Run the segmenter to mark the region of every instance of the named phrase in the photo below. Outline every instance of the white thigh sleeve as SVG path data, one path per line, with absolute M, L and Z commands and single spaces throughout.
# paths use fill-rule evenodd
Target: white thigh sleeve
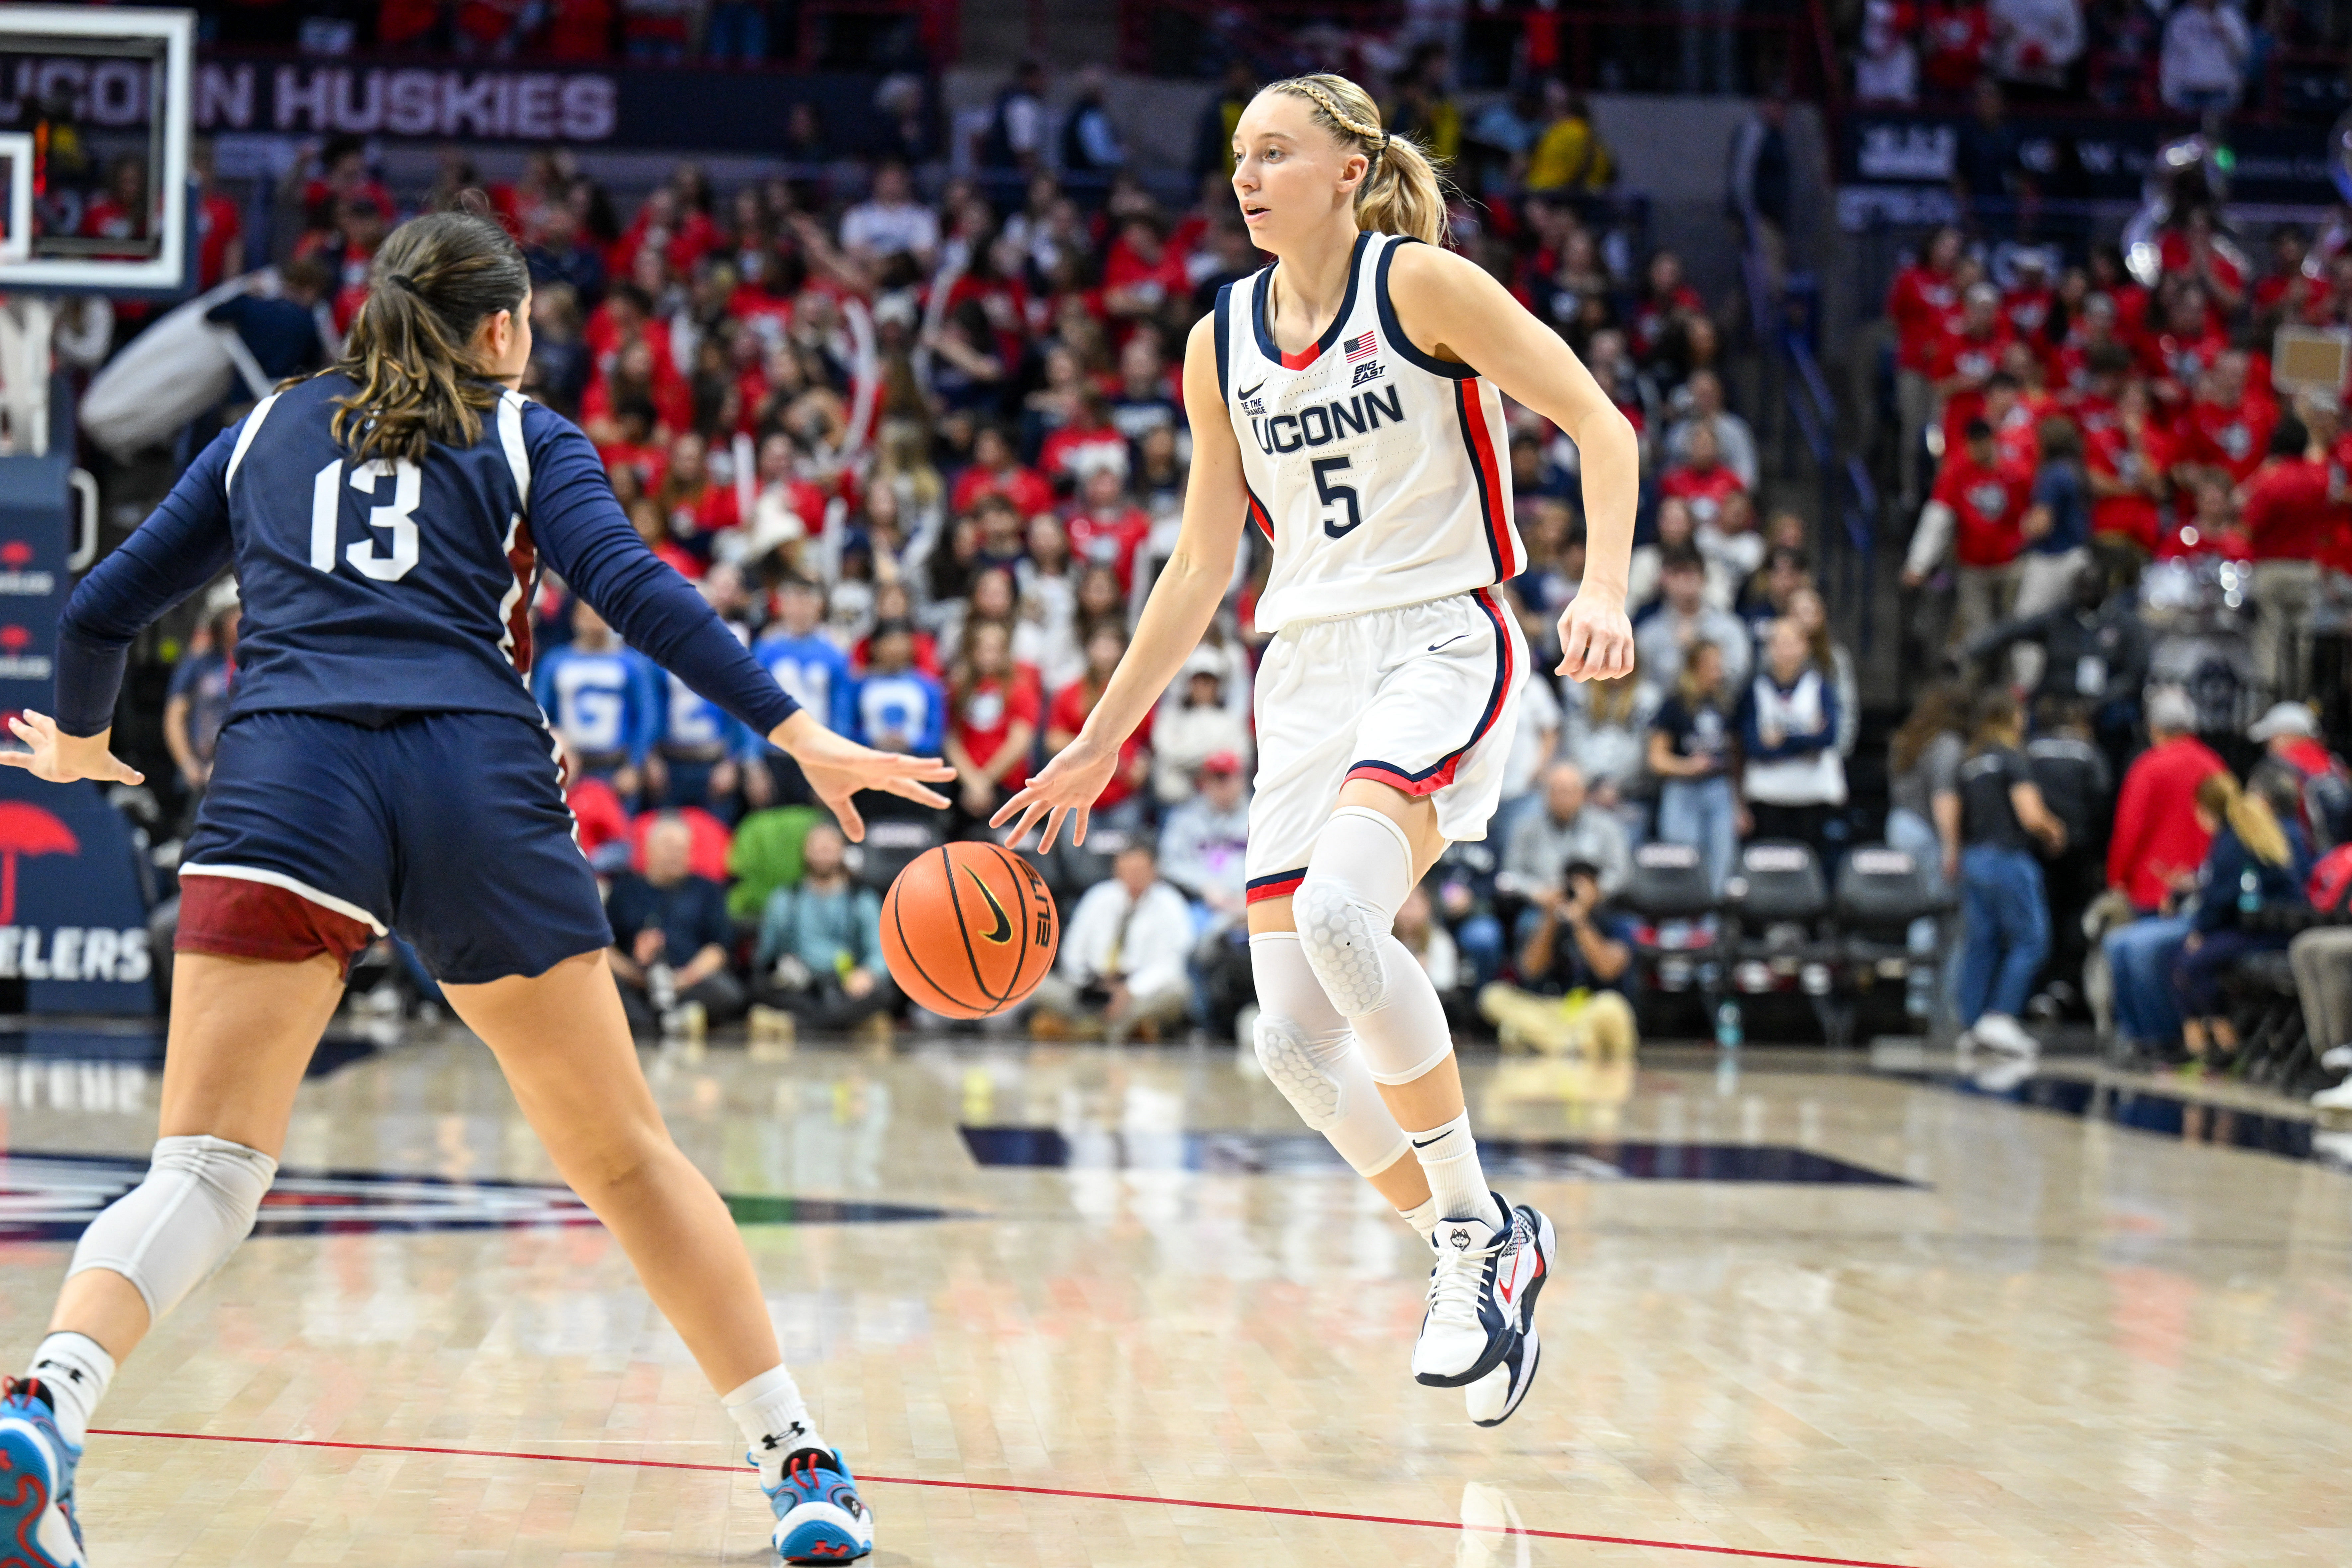
M 1381 1084 L 1410 1083 L 1437 1067 L 1452 1050 L 1450 1033 L 1437 993 L 1413 956 L 1392 934 L 1393 917 L 1412 887 L 1411 847 L 1402 829 L 1386 816 L 1367 807 L 1341 806 L 1321 830 L 1292 907 L 1304 954 L 1331 1003 L 1347 1017 L 1360 1045 L 1370 1074 Z
M 1410 1141 L 1385 1105 L 1344 1018 L 1333 1008 L 1307 963 L 1296 932 L 1265 932 L 1250 936 L 1250 953 L 1260 1010 L 1255 1027 L 1255 1052 L 1271 1080 L 1293 1104 L 1309 1128 L 1323 1134 L 1359 1174 L 1371 1177 L 1407 1153 Z
M 104 1210 L 81 1237 L 68 1276 L 100 1268 L 120 1274 L 139 1289 L 153 1320 L 160 1320 L 219 1268 L 254 1227 L 259 1205 L 276 1173 L 276 1161 L 252 1149 L 206 1135 L 163 1137 L 154 1146 L 150 1171 L 140 1184 Z

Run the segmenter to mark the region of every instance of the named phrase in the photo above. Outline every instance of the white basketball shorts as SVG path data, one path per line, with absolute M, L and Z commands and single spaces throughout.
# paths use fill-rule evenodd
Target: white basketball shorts
M 1293 894 L 1304 877 L 1311 849 L 1349 779 L 1370 779 L 1433 801 L 1441 831 L 1450 840 L 1480 839 L 1497 804 L 1530 657 L 1522 633 L 1496 590 L 1484 589 L 1421 604 L 1287 626 L 1267 647 L 1254 686 L 1259 756 L 1244 861 L 1250 901 Z

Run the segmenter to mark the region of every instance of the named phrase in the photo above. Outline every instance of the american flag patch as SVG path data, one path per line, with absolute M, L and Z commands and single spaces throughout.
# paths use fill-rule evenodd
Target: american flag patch
M 1369 331 L 1349 341 L 1344 345 L 1346 362 L 1352 363 L 1373 354 L 1377 348 L 1374 331 Z

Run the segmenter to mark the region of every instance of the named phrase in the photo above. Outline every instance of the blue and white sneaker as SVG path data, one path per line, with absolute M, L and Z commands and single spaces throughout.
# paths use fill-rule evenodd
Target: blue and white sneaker
M 1435 1259 L 1431 1274 L 1424 1321 L 1412 1357 L 1415 1381 L 1430 1386 L 1453 1387 L 1474 1384 L 1498 1366 L 1517 1347 L 1529 1286 L 1538 1287 L 1548 1268 L 1549 1247 L 1538 1245 L 1547 1227 L 1534 1209 L 1515 1210 L 1499 1194 L 1493 1194 L 1507 1220 L 1499 1229 L 1474 1217 L 1442 1219 L 1431 1239 Z
M 762 1473 L 761 1486 L 778 1520 L 771 1540 L 782 1559 L 787 1563 L 828 1563 L 848 1562 L 867 1556 L 873 1550 L 872 1515 L 856 1490 L 855 1479 L 838 1451 L 810 1447 L 797 1450 L 787 1458 L 778 1484 L 769 1487 Z M 749 1452 L 746 1458 L 757 1468 L 759 1457 Z
M 1468 1415 L 1480 1426 L 1496 1426 L 1515 1412 L 1531 1384 L 1540 1356 L 1539 1338 L 1534 1321 L 1535 1305 L 1549 1273 L 1549 1260 L 1556 1244 L 1556 1233 L 1549 1217 L 1530 1205 L 1519 1205 L 1513 1213 L 1514 1233 L 1531 1236 L 1507 1270 L 1498 1267 L 1496 1294 L 1514 1315 L 1521 1341 L 1491 1372 L 1465 1389 Z
M 8 1379 L 0 1387 L 0 1563 L 11 1568 L 87 1568 L 79 1530 L 72 1511 L 74 1475 L 83 1450 L 67 1442 L 57 1426 L 52 1409 L 37 1381 Z

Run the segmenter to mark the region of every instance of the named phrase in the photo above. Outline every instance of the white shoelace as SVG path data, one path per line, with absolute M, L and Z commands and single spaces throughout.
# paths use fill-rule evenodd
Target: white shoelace
M 1486 1262 L 1496 1256 L 1507 1233 L 1497 1233 L 1485 1247 L 1457 1248 L 1449 1246 L 1440 1249 L 1425 1296 L 1432 1321 L 1450 1326 L 1477 1327 L 1479 1301 Z

